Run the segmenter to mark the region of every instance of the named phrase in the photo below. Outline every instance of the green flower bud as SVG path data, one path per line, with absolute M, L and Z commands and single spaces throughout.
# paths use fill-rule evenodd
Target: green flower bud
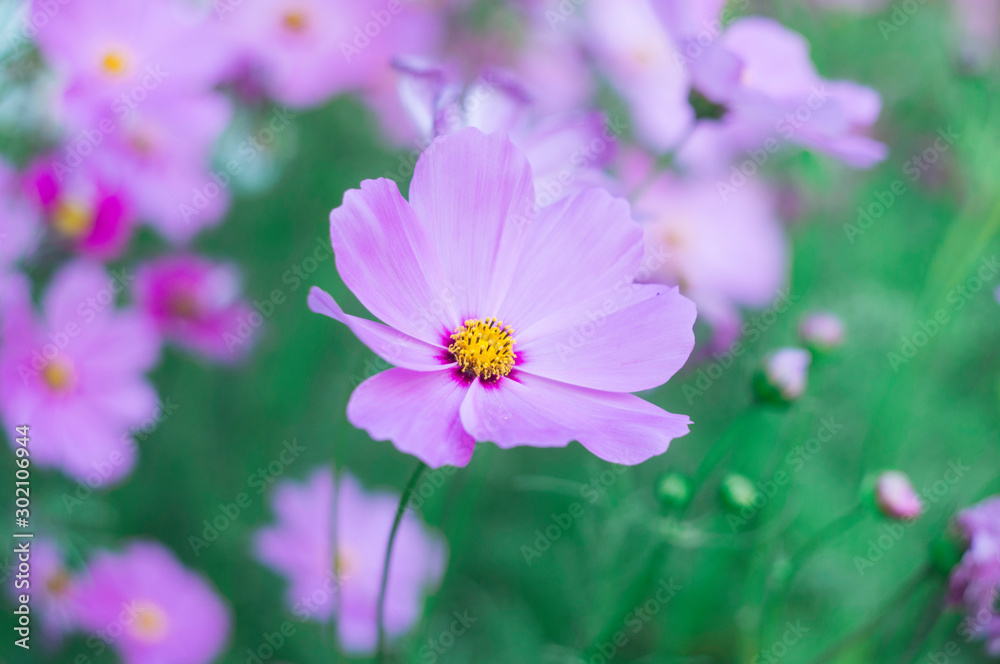
M 722 481 L 720 488 L 720 496 L 727 507 L 735 511 L 754 506 L 759 496 L 758 490 L 748 478 L 737 474 L 729 474 Z
M 655 490 L 657 499 L 664 508 L 681 508 L 687 505 L 691 498 L 692 490 L 690 481 L 685 475 L 675 472 L 670 472 L 661 476 L 656 484 Z

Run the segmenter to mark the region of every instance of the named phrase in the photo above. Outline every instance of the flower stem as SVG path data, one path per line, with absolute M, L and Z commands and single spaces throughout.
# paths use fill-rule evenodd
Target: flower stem
M 389 537 L 382 573 L 377 605 L 377 630 L 378 634 L 376 660 L 377 664 L 384 662 L 386 641 L 384 616 L 385 602 L 391 557 L 395 539 L 406 509 L 417 483 L 427 467 L 425 463 L 419 462 L 412 474 L 401 496 Z

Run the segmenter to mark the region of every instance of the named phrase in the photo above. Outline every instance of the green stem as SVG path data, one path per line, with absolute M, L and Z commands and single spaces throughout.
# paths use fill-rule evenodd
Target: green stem
M 385 650 L 386 640 L 384 618 L 385 600 L 392 552 L 396 536 L 404 514 L 417 483 L 427 467 L 425 463 L 418 462 L 401 496 L 389 537 L 382 573 L 377 605 L 377 629 L 378 633 L 376 662 L 380 664 L 385 661 Z
M 661 541 L 654 548 L 650 561 L 625 593 L 626 601 L 620 603 L 612 618 L 587 649 L 583 659 L 588 662 L 595 652 L 599 645 L 610 640 L 623 623 L 626 615 L 645 599 L 650 587 L 654 583 L 668 547 L 667 543 Z
M 827 650 L 816 660 L 814 664 L 824 664 L 831 661 L 848 647 L 863 640 L 876 630 L 898 605 L 908 598 L 917 590 L 924 581 L 931 577 L 933 571 L 931 565 L 925 565 L 895 594 L 887 601 L 883 605 L 873 618 L 845 637 L 839 642 Z

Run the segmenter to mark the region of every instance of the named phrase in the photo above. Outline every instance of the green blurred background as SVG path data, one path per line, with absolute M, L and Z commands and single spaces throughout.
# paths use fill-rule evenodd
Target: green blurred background
M 766 175 L 786 187 L 788 207 L 799 211 L 789 231 L 794 247 L 790 308 L 704 389 L 711 360 L 691 364 L 664 388 L 642 395 L 671 411 L 691 415 L 693 430 L 661 457 L 620 473 L 573 444 L 566 450 L 522 448 L 504 453 L 487 443 L 439 488 L 425 475 L 421 517 L 444 532 L 451 550 L 447 575 L 412 635 L 398 645 L 398 662 L 571 662 L 610 629 L 628 629 L 629 639 L 612 661 L 661 662 L 810 662 L 870 619 L 928 563 L 930 543 L 942 533 L 956 510 L 999 490 L 997 305 L 998 272 L 957 305 L 954 291 L 998 253 L 1000 149 L 996 72 L 975 76 L 956 69 L 944 3 L 929 2 L 886 38 L 878 25 L 893 9 L 866 18 L 821 12 L 791 2 L 752 7 L 807 35 L 821 74 L 871 85 L 883 94 L 884 106 L 876 134 L 890 146 L 890 158 L 870 172 L 852 172 L 826 158 L 784 149 Z M 288 620 L 297 630 L 269 661 L 311 664 L 336 662 L 329 628 L 296 622 L 283 603 L 284 582 L 250 557 L 250 535 L 273 518 L 257 478 L 301 478 L 332 459 L 371 486 L 402 488 L 417 461 L 349 426 L 344 413 L 349 394 L 360 379 L 382 368 L 346 328 L 307 310 L 308 286 L 321 285 L 355 314 L 362 310 L 339 280 L 332 259 L 312 263 L 318 243 L 328 248 L 328 213 L 360 180 L 397 170 L 399 156 L 381 145 L 374 122 L 358 103 L 345 98 L 295 119 L 283 147 L 295 150 L 273 188 L 237 199 L 225 224 L 199 239 L 197 249 L 243 267 L 248 297 L 262 303 L 276 290 L 287 298 L 254 334 L 255 349 L 245 366 L 223 369 L 169 347 L 153 377 L 162 401 L 177 406 L 140 445 L 140 463 L 125 485 L 89 496 L 60 474 L 34 473 L 39 527 L 61 536 L 77 557 L 132 537 L 155 537 L 212 580 L 235 609 L 235 627 L 225 664 L 242 663 Z M 929 662 L 953 640 L 960 653 L 946 661 L 986 662 L 981 646 L 956 635 L 957 614 L 938 618 L 945 577 L 933 575 L 830 662 Z M 806 396 L 786 409 L 752 405 L 750 376 L 763 353 L 795 341 L 798 318 L 814 308 L 834 311 L 847 322 L 847 342 L 812 366 Z M 918 522 L 892 531 L 884 520 L 857 511 L 862 477 L 889 466 L 907 471 L 920 491 L 937 498 Z M 740 472 L 765 488 L 783 471 L 789 479 L 744 523 L 729 519 L 718 498 L 719 480 L 726 472 Z M 663 514 L 654 493 L 657 477 L 669 470 L 706 475 L 694 502 L 685 513 Z M 861 515 L 811 556 L 786 592 L 780 579 L 791 554 L 832 521 L 851 513 Z M 36 646 L 29 661 L 83 664 L 115 661 L 77 637 L 52 654 Z M 195 551 L 190 540 L 243 492 L 252 502 L 208 547 Z M 636 634 L 624 622 L 623 613 L 652 598 L 661 578 L 680 588 Z M 582 515 L 529 564 L 522 548 L 576 502 Z M 941 308 L 950 318 L 908 361 L 894 366 L 890 359 Z M 906 187 L 862 235 L 844 228 L 898 180 Z M 903 168 L 948 130 L 959 137 L 915 182 Z M 457 610 L 476 621 L 441 654 L 424 647 L 448 631 Z M 306 450 L 289 466 L 277 461 L 284 442 L 294 440 Z M 162 250 L 151 234 L 143 234 L 130 260 Z M 9 637 L 0 640 L 0 659 L 27 661 Z M 3 455 L 0 477 L 14 477 L 13 455 Z M 826 443 L 808 442 L 831 422 L 834 433 Z M 965 468 L 954 483 L 943 480 L 950 463 Z M 659 561 L 651 577 L 642 576 L 652 555 Z M 5 610 L 2 630 L 10 636 L 13 622 Z M 799 635 L 787 643 L 788 621 Z M 5 491 L 3 510 L 14 510 Z

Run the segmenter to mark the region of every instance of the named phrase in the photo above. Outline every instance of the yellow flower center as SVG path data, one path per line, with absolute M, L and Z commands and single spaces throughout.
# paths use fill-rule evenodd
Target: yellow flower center
M 172 293 L 168 298 L 167 305 L 169 311 L 175 316 L 187 320 L 192 320 L 197 318 L 200 310 L 199 304 L 196 297 L 192 293 L 180 291 Z
M 55 597 L 61 596 L 69 589 L 71 581 L 70 577 L 64 570 L 60 570 L 50 576 L 46 581 L 45 586 L 48 593 Z
M 101 67 L 105 74 L 116 77 L 123 75 L 127 71 L 128 61 L 127 56 L 120 50 L 109 50 L 103 57 L 101 61 Z
M 148 602 L 138 602 L 131 628 L 132 634 L 136 639 L 147 642 L 156 642 L 162 640 L 167 633 L 169 621 L 164 611 L 154 603 Z
M 355 558 L 348 552 L 341 548 L 335 553 L 333 564 L 334 571 L 336 579 L 344 579 L 353 574 L 357 567 Z
M 56 392 L 63 392 L 67 390 L 71 387 L 73 380 L 73 373 L 72 368 L 69 364 L 62 362 L 50 361 L 44 368 L 41 373 L 45 384 L 52 390 Z
M 68 238 L 78 238 L 86 234 L 92 227 L 94 219 L 91 209 L 87 206 L 78 202 L 65 200 L 59 202 L 53 214 L 52 222 L 57 231 L 62 235 Z
M 469 319 L 451 335 L 452 342 L 448 348 L 463 372 L 487 380 L 492 380 L 509 374 L 515 363 L 516 355 L 513 351 L 514 338 L 512 329 L 493 317 L 484 321 L 477 319 Z
M 283 15 L 282 22 L 283 26 L 289 31 L 295 33 L 300 33 L 304 31 L 309 23 L 305 12 L 298 10 L 290 10 Z

